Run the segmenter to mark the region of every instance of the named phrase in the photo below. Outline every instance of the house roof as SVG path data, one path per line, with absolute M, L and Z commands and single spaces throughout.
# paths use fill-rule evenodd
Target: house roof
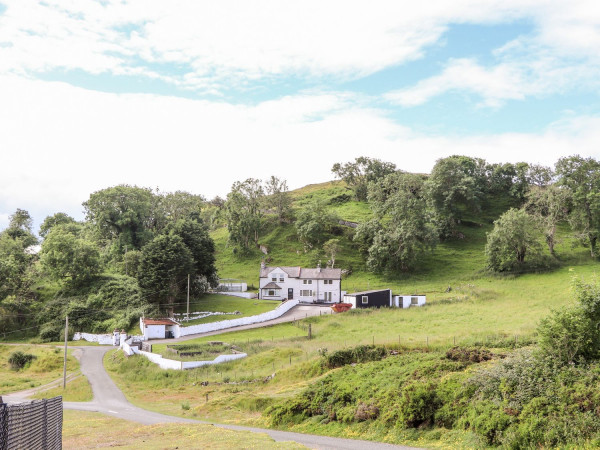
M 263 285 L 263 289 L 281 289 L 281 287 L 276 284 L 277 283 L 271 282 L 264 286 Z
M 171 319 L 149 319 L 145 318 L 143 319 L 144 325 L 179 325 L 178 323 Z
M 271 272 L 277 269 L 280 269 L 286 273 L 290 278 L 311 279 L 341 279 L 341 269 L 337 268 L 332 269 L 328 268 L 323 268 L 319 270 L 318 268 L 302 268 L 298 266 L 292 267 L 285 266 L 270 267 L 268 266 L 260 269 L 260 278 L 267 278 Z
M 354 296 L 363 295 L 367 294 L 380 292 L 391 291 L 390 289 L 377 289 L 379 290 L 374 290 L 359 292 L 357 292 L 349 294 L 344 294 L 347 296 Z

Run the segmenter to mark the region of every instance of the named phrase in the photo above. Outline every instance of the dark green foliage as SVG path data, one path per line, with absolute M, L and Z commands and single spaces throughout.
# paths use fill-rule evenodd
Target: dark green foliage
M 16 351 L 9 356 L 8 361 L 10 365 L 12 370 L 19 370 L 24 368 L 31 361 L 37 357 L 34 355 L 25 353 L 20 351 Z
M 395 172 L 396 168 L 395 164 L 382 161 L 378 159 L 366 157 L 357 157 L 355 161 L 342 164 L 338 163 L 334 164 L 331 171 L 339 178 L 345 181 L 347 185 L 353 189 L 355 198 L 360 201 L 367 201 L 368 182 L 376 182 L 388 175 Z
M 422 255 L 428 249 L 433 249 L 438 241 L 437 233 L 427 206 L 425 186 L 422 176 L 400 172 L 396 172 L 387 176 L 382 180 L 369 184 L 369 203 L 376 217 L 387 217 L 386 221 L 373 220 L 364 225 L 359 226 L 354 238 L 359 244 L 362 250 L 368 248 L 367 266 L 374 272 L 388 272 L 407 271 L 414 268 Z
M 234 182 L 231 192 L 227 196 L 227 200 L 225 204 L 225 213 L 229 235 L 229 242 L 234 246 L 242 253 L 248 253 L 252 243 L 256 246 L 261 231 L 263 214 L 261 207 L 264 197 L 264 191 L 259 179 L 250 178 L 242 182 Z
M 82 236 L 81 227 L 73 224 L 64 224 L 53 226 L 43 242 L 40 254 L 42 266 L 52 279 L 73 287 L 82 285 L 89 282 L 99 274 L 101 269 L 100 254 L 95 244 Z
M 157 237 L 143 248 L 138 275 L 138 281 L 144 296 L 155 303 L 165 303 L 172 305 L 175 301 L 176 296 L 185 288 L 188 274 L 193 273 L 195 263 L 192 253 L 186 246 L 181 237 L 174 234 L 164 234 Z
M 298 212 L 295 224 L 296 231 L 299 239 L 305 246 L 308 249 L 321 244 L 326 241 L 328 237 L 335 234 L 338 220 L 337 216 L 329 211 L 326 206 L 322 201 L 316 200 L 306 206 Z
M 62 225 L 71 224 L 77 221 L 65 213 L 59 212 L 51 216 L 47 216 L 43 222 L 40 227 L 39 235 L 43 238 L 45 238 L 53 227 L 57 225 Z
M 123 253 L 125 245 L 130 249 L 139 249 L 151 239 L 155 220 L 154 201 L 152 191 L 148 188 L 142 188 L 135 186 L 119 185 L 91 193 L 89 200 L 83 203 L 86 214 L 86 218 L 93 226 L 103 242 L 115 245 L 118 254 Z
M 598 240 L 600 236 L 600 162 L 592 158 L 584 158 L 578 155 L 569 157 L 561 158 L 556 165 L 558 184 L 570 190 L 571 207 L 568 219 L 573 230 L 582 243 L 588 246 L 592 257 L 597 257 L 596 249 Z
M 382 347 L 368 346 L 364 345 L 356 347 L 342 350 L 338 350 L 324 356 L 326 366 L 331 369 L 332 368 L 340 367 L 354 363 L 362 363 L 370 361 L 375 361 L 383 359 L 387 354 L 386 349 Z
M 513 208 L 502 215 L 494 224 L 494 229 L 488 234 L 486 249 L 487 265 L 490 270 L 497 272 L 522 272 L 526 270 L 543 266 L 544 259 L 541 254 L 541 245 L 540 241 L 541 235 L 537 222 L 523 210 L 518 210 Z

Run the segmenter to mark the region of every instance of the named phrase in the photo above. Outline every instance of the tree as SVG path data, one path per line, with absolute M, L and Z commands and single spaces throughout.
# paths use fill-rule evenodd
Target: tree
M 100 272 L 101 268 L 99 251 L 93 243 L 81 237 L 78 232 L 78 228 L 72 224 L 54 225 L 43 242 L 40 254 L 42 267 L 53 279 L 63 282 L 71 286 L 80 286 L 96 277 Z
M 398 172 L 389 175 L 379 183 L 370 183 L 368 196 L 370 205 L 377 217 L 388 218 L 382 223 L 374 221 L 359 229 L 355 237 L 356 241 L 362 241 L 364 245 L 369 242 L 367 265 L 370 269 L 376 272 L 383 272 L 408 271 L 415 267 L 421 255 L 428 249 L 434 248 L 437 242 L 437 233 L 427 206 L 424 180 L 422 176 Z
M 183 191 L 176 191 L 174 192 L 155 195 L 155 207 L 153 215 L 156 221 L 155 230 L 158 231 L 165 227 L 167 223 L 194 216 L 199 216 L 206 204 L 206 200 L 203 196 L 193 194 Z
M 264 191 L 259 180 L 251 178 L 241 182 L 237 182 L 233 184 L 231 192 L 227 195 L 227 201 L 225 205 L 226 211 L 227 225 L 229 233 L 229 241 L 238 248 L 244 252 L 248 251 L 252 240 L 257 245 L 262 223 L 262 215 L 261 206 L 264 196 Z
M 191 252 L 187 247 L 180 236 L 169 233 L 157 236 L 143 248 L 138 275 L 138 281 L 143 295 L 154 303 L 159 304 L 165 300 L 171 312 L 177 296 L 187 284 L 187 276 L 194 271 L 194 260 Z
M 215 245 L 206 228 L 203 224 L 195 220 L 189 219 L 181 219 L 175 223 L 169 232 L 180 237 L 185 245 L 190 250 L 194 263 L 194 267 L 192 272 L 190 272 L 192 283 L 191 289 L 196 293 L 201 293 L 206 284 L 201 281 L 206 280 L 210 286 L 215 287 L 218 283 L 218 279 L 215 264 Z
M 282 180 L 272 175 L 266 182 L 266 192 L 268 196 L 265 200 L 267 207 L 274 209 L 280 223 L 283 223 L 290 213 L 291 207 L 291 199 L 289 194 L 286 180 Z
M 336 257 L 341 249 L 340 240 L 334 238 L 327 241 L 323 244 L 323 249 L 328 256 L 330 257 L 329 264 L 331 268 L 334 268 L 335 264 Z
M 86 218 L 96 230 L 101 240 L 108 244 L 114 244 L 118 253 L 122 254 L 126 245 L 130 249 L 141 249 L 152 237 L 156 220 L 154 195 L 150 189 L 126 185 L 119 185 L 91 193 L 89 200 L 83 203 L 86 214 Z
M 18 209 L 9 218 L 9 226 L 3 231 L 14 240 L 18 240 L 24 248 L 37 244 L 38 242 L 32 231 L 32 218 L 26 210 Z
M 521 271 L 527 268 L 526 259 L 530 261 L 530 265 L 540 261 L 540 233 L 536 221 L 523 210 L 512 208 L 503 214 L 499 219 L 494 222 L 494 229 L 487 236 L 486 255 L 488 268 L 496 272 L 513 271 Z
M 59 225 L 67 224 L 76 222 L 77 221 L 65 213 L 59 212 L 51 216 L 47 216 L 43 222 L 40 226 L 39 235 L 44 239 L 50 231 L 54 226 Z
M 571 190 L 571 208 L 568 218 L 572 228 L 583 243 L 588 246 L 592 257 L 597 257 L 597 243 L 600 236 L 600 163 L 592 158 L 583 158 L 577 155 L 559 159 L 556 165 L 556 171 L 558 178 L 558 184 Z
M 454 230 L 456 224 L 460 222 L 464 209 L 477 211 L 480 209 L 485 194 L 487 181 L 485 160 L 463 156 L 452 156 L 437 160 L 427 182 L 428 198 L 434 211 L 442 235 L 447 235 Z
M 557 224 L 567 217 L 568 205 L 570 197 L 570 190 L 566 188 L 562 188 L 556 185 L 550 185 L 542 187 L 533 184 L 527 195 L 527 201 L 525 205 L 526 211 L 534 216 L 542 228 L 549 251 L 554 257 L 555 236 Z
M 297 218 L 295 224 L 296 231 L 299 239 L 305 246 L 306 249 L 309 249 L 324 242 L 327 236 L 332 232 L 338 221 L 338 218 L 328 210 L 323 202 L 318 200 L 310 203 L 297 213 Z
M 388 174 L 395 172 L 396 168 L 395 164 L 368 157 L 357 157 L 354 162 L 350 162 L 343 164 L 339 163 L 335 163 L 332 168 L 332 172 L 339 178 L 345 181 L 348 186 L 354 191 L 355 198 L 360 201 L 367 201 L 368 183 L 374 181 L 384 178 Z

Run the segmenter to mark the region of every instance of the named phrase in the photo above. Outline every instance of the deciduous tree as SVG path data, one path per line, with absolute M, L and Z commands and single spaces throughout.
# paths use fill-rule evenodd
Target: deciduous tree
M 526 261 L 532 266 L 540 261 L 541 254 L 540 233 L 537 222 L 523 210 L 512 208 L 503 214 L 499 219 L 494 222 L 494 228 L 487 236 L 486 255 L 488 268 L 496 272 L 513 271 L 522 271 L 527 268 Z
M 360 201 L 367 201 L 368 185 L 369 182 L 382 179 L 389 174 L 395 172 L 396 168 L 395 164 L 389 162 L 385 162 L 378 159 L 366 157 L 357 157 L 354 162 L 348 162 L 343 164 L 339 163 L 334 164 L 331 171 L 339 178 L 345 181 L 348 186 L 353 189 L 355 198 Z

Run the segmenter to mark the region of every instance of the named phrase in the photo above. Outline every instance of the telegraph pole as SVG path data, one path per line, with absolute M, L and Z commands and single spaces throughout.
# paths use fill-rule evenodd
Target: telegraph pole
M 67 350 L 68 330 L 68 315 L 66 315 L 65 328 L 65 333 L 64 354 L 64 358 L 63 379 L 63 389 L 67 388 L 66 387 L 66 381 L 67 361 Z
M 187 294 L 187 317 L 189 321 L 189 312 L 190 314 L 189 307 L 189 302 L 190 284 L 190 274 L 188 274 Z

